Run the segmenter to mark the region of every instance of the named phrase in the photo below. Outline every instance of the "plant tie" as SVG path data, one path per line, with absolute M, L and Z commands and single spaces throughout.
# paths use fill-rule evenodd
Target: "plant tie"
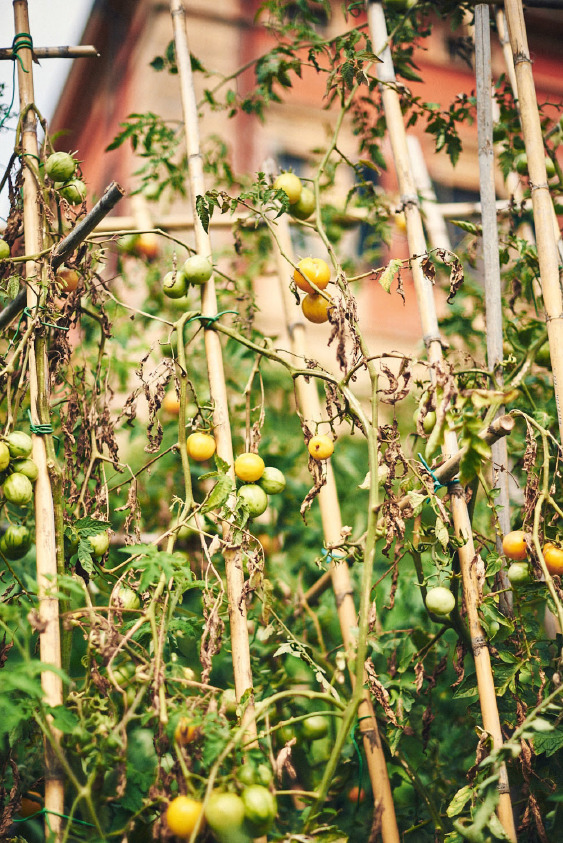
M 43 808 L 28 817 L 22 818 L 14 818 L 11 820 L 15 823 L 22 823 L 42 815 L 54 815 L 71 821 L 71 823 L 75 823 L 94 828 L 94 825 L 85 821 Z M 46 822 L 48 826 L 48 816 L 46 816 Z
M 454 479 L 444 484 L 439 479 L 436 475 L 433 469 L 431 469 L 425 460 L 421 453 L 418 453 L 418 458 L 430 475 L 433 481 L 434 485 L 434 492 L 436 492 L 441 488 L 448 488 L 452 485 L 455 485 L 458 481 Z
M 19 49 L 28 49 L 33 50 L 33 41 L 30 33 L 21 33 L 17 33 L 14 38 L 12 44 L 12 52 L 13 58 L 18 60 L 23 71 L 27 73 L 29 72 L 24 67 L 22 58 L 18 54 Z
M 218 321 L 221 316 L 228 313 L 238 314 L 238 311 L 234 310 L 225 310 L 220 312 L 213 316 L 196 315 L 188 320 L 186 324 L 188 324 L 194 320 L 198 320 L 202 323 L 203 327 L 208 328 L 214 323 Z

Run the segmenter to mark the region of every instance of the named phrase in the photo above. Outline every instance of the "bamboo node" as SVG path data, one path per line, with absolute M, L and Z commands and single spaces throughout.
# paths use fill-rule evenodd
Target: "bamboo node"
M 526 63 L 531 65 L 532 63 L 531 59 L 528 55 L 521 53 L 517 53 L 516 55 L 515 53 L 513 60 L 515 65 L 521 63 Z
M 404 211 L 407 206 L 410 205 L 417 207 L 419 206 L 419 200 L 418 195 L 414 194 L 402 194 L 400 197 L 401 203 L 400 210 Z
M 510 793 L 510 787 L 508 783 L 509 782 L 504 782 L 506 781 L 501 782 L 499 780 L 498 789 L 499 794 L 503 794 Z
M 437 342 L 444 348 L 444 343 L 439 335 L 426 335 L 422 337 L 424 344 L 428 349 L 432 343 Z
M 488 645 L 487 639 L 483 635 L 479 635 L 471 638 L 471 644 L 474 655 L 477 655 L 482 649 Z
M 294 336 L 295 329 L 301 327 L 305 327 L 305 322 L 301 320 L 290 323 L 286 326 L 290 337 L 293 340 Z
M 563 317 L 563 312 L 558 315 L 554 316 L 547 314 L 546 317 L 546 322 L 562 319 Z
M 530 191 L 533 192 L 537 190 L 544 189 L 545 189 L 549 191 L 549 186 L 547 182 L 541 183 L 536 185 L 531 182 L 530 183 Z
M 337 608 L 339 608 L 347 597 L 353 595 L 353 590 L 349 590 L 341 592 L 335 593 L 335 600 Z

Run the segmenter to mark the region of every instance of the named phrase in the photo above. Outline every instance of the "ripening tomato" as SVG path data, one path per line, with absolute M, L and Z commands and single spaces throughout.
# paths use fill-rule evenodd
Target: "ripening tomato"
M 302 189 L 301 181 L 298 176 L 293 173 L 285 172 L 279 175 L 275 180 L 273 185 L 275 189 L 284 191 L 288 197 L 290 204 L 294 204 L 297 203 L 301 195 Z
M 197 729 L 190 718 L 185 716 L 181 716 L 178 721 L 174 731 L 174 740 L 181 746 L 185 746 L 192 742 L 195 738 L 197 733 Z
M 277 814 L 277 804 L 276 799 L 269 789 L 261 785 L 255 784 L 247 787 L 243 790 L 242 799 L 244 806 L 245 816 L 245 820 L 250 829 L 253 838 L 264 835 L 270 828 Z
M 33 487 L 29 478 L 22 474 L 15 472 L 8 477 L 4 483 L 3 490 L 5 498 L 16 506 L 25 506 L 32 500 L 33 494 Z
M 27 527 L 20 525 L 10 525 L 4 534 L 0 539 L 0 549 L 8 559 L 14 560 L 19 559 L 26 555 L 31 545 L 31 534 Z
M 516 561 L 521 561 L 527 558 L 526 532 L 520 530 L 512 531 L 504 536 L 502 543 L 503 553 L 509 558 Z
M 5 442 L 0 442 L 0 471 L 5 470 L 8 466 L 10 462 L 10 452 L 8 446 Z
M 265 466 L 263 459 L 258 454 L 247 452 L 238 456 L 235 461 L 234 468 L 236 476 L 241 480 L 247 483 L 253 483 L 259 480 L 264 472 Z
M 164 276 L 162 284 L 162 289 L 165 295 L 173 299 L 181 298 L 186 295 L 187 289 L 187 278 L 183 270 L 170 271 Z
M 317 324 L 326 323 L 329 319 L 329 314 L 334 305 L 329 301 L 319 294 L 307 294 L 303 299 L 301 303 L 302 312 L 306 319 L 311 322 Z
M 216 447 L 216 443 L 215 438 L 211 435 L 200 431 L 196 431 L 188 436 L 186 443 L 187 452 L 189 457 L 196 461 L 204 461 L 210 458 L 215 453 Z
M 547 543 L 542 550 L 547 569 L 551 575 L 563 576 L 563 549 L 552 543 Z
M 72 179 L 65 182 L 58 190 L 59 194 L 71 205 L 78 205 L 85 201 L 87 194 L 87 188 L 83 181 L 79 179 Z
M 308 449 L 311 456 L 317 460 L 324 460 L 329 458 L 332 454 L 334 450 L 334 443 L 330 436 L 323 434 L 312 436 L 308 444 Z
M 7 260 L 10 256 L 11 253 L 9 244 L 3 239 L 0 239 L 0 261 Z
M 175 389 L 172 389 L 165 393 L 163 400 L 162 405 L 163 410 L 171 415 L 178 416 L 180 407 L 180 402 Z
M 80 276 L 76 270 L 70 269 L 62 266 L 57 272 L 56 277 L 57 282 L 61 285 L 61 292 L 66 293 L 75 291 L 78 285 Z
M 314 283 L 319 290 L 324 290 L 327 286 L 330 280 L 331 273 L 328 265 L 322 258 L 316 258 L 308 257 L 299 261 L 293 275 L 294 282 L 298 288 L 307 293 L 314 294 L 316 291 L 310 282 Z
M 310 741 L 318 740 L 325 737 L 328 732 L 328 723 L 327 718 L 322 715 L 311 715 L 301 723 L 300 730 L 304 738 Z
M 7 436 L 5 440 L 12 458 L 25 458 L 29 457 L 32 451 L 32 439 L 28 434 L 22 431 L 14 431 Z
M 166 811 L 166 823 L 171 832 L 177 836 L 183 838 L 187 838 L 191 836 L 202 814 L 203 808 L 202 803 L 192 798 L 182 795 L 180 795 L 170 802 Z
M 33 484 L 38 479 L 38 465 L 30 458 L 23 458 L 21 459 L 17 459 L 13 461 L 12 466 L 15 471 L 28 477 Z
M 220 792 L 212 793 L 205 807 L 205 817 L 208 824 L 211 829 L 216 835 L 220 837 L 233 829 L 240 829 L 244 823 L 245 815 L 245 805 L 241 798 L 236 793 Z

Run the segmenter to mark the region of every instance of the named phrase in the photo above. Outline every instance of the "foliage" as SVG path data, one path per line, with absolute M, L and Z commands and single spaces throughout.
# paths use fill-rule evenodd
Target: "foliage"
M 374 701 L 400 833 L 422 841 L 505 840 L 496 812 L 502 763 L 506 763 L 522 840 L 552 840 L 561 821 L 556 784 L 561 778 L 561 634 L 550 634 L 546 609 L 562 618 L 560 580 L 547 577 L 541 545 L 561 539 L 560 459 L 550 363 L 540 358 L 546 335 L 536 247 L 522 229 L 529 220 L 530 186 L 500 226 L 505 339 L 502 386 L 486 366 L 483 292 L 475 265 L 481 229 L 473 222 L 458 222 L 466 237 L 455 255 L 443 249 L 422 256 L 425 275 L 451 293 L 441 327 L 451 344 L 440 363 L 391 351 L 372 356 L 359 325 L 357 292 L 374 280 L 390 295 L 405 295 L 403 278 L 415 261 L 384 251 L 396 208 L 371 177 L 387 166 L 381 144 L 388 130 L 374 68 L 378 61 L 359 2 L 344 3 L 346 27 L 336 35 L 327 29 L 334 4 L 304 0 L 295 3 L 263 2 L 257 21 L 270 33 L 272 48 L 250 64 L 255 81 L 251 91 L 191 60 L 206 85 L 200 108 L 267 117 L 269 105 L 283 103 L 307 66 L 326 81 L 324 102 L 334 135 L 310 156 L 317 214 L 297 227 L 325 251 L 332 268 L 327 344 L 333 344 L 339 371 L 331 374 L 314 359 L 301 359 L 259 330 L 253 283 L 281 248 L 289 279 L 294 271 L 276 227 L 292 213 L 287 194 L 273 187 L 272 173 L 234 173 L 224 139 L 211 139 L 203 149 L 210 189 L 194 198 L 203 229 L 212 231 L 215 215 L 241 215 L 215 278 L 221 316 L 214 321 L 202 316 L 198 288 L 179 301 L 163 296 L 161 277 L 194 251 L 187 240 L 163 236 L 158 263 L 150 263 L 118 241 L 89 238 L 66 264 L 81 274 L 77 291 L 62 291 L 48 258 L 43 262 L 38 310 L 3 328 L 0 345 L 3 435 L 27 426 L 30 392 L 30 348 L 48 348 L 50 395 L 44 410 L 54 433 L 43 432 L 52 468 L 60 574 L 51 589 L 61 611 L 64 705 L 47 706 L 40 677 L 54 668 L 41 661 L 37 644 L 43 631 L 35 546 L 18 560 L 0 554 L 0 801 L 5 839 L 45 840 L 40 820 L 23 816 L 22 794 L 44 792 L 44 742 L 53 749 L 66 784 L 66 841 L 166 839 L 165 806 L 179 794 L 205 800 L 210 789 L 242 793 L 250 781 L 278 791 L 273 840 L 372 840 L 378 832 L 358 713 L 363 674 Z M 207 372 L 204 335 L 211 330 L 221 337 L 234 454 L 255 451 L 286 476 L 286 490 L 270 497 L 266 515 L 251 520 L 227 461 L 216 454 L 204 467 L 188 458 L 184 440 L 193 430 L 214 431 L 216 405 Z M 532 582 L 513 591 L 513 612 L 504 603 L 498 500 L 491 469 L 491 449 L 481 435 L 503 406 L 517 422 L 509 442 L 511 475 L 518 489 L 510 511 L 514 526 L 527 531 Z M 164 190 L 184 196 L 187 166 L 182 126 L 170 126 L 154 113 L 134 113 L 107 149 L 131 142 L 142 163 L 139 188 L 156 200 Z M 480 623 L 490 653 L 504 744 L 495 749 L 484 730 L 459 557 L 469 538 L 453 529 L 452 499 L 466 494 L 474 533 Z M 417 80 L 416 54 L 432 34 L 432 11 L 458 27 L 470 5 L 447 1 L 387 12 L 394 58 L 401 80 Z M 398 87 L 407 124 L 422 120 L 436 147 L 455 163 L 463 152 L 458 126 L 474 120 L 474 98 L 460 95 L 449 109 L 422 100 L 401 83 Z M 234 554 L 243 573 L 253 686 L 234 699 L 232 605 L 225 572 Z M 331 463 L 341 495 L 341 541 L 327 546 L 316 500 L 327 480 L 326 467 L 308 459 L 307 442 L 318 432 L 337 440 Z M 332 592 L 316 588 L 333 560 L 348 567 L 358 612 L 357 653 L 346 650 Z M 65 204 L 38 166 L 20 153 L 18 167 L 30 167 L 40 186 L 38 205 L 52 245 L 84 213 Z M 523 145 L 515 103 L 504 82 L 498 88 L 500 161 L 506 175 Z M 310 419 L 296 403 L 295 382 L 306 377 L 324 391 L 324 418 Z M 458 481 L 440 484 L 437 475 L 445 436 L 455 433 L 462 452 Z M 19 237 L 21 168 L 9 173 L 12 204 L 5 236 L 12 247 Z M 360 217 L 375 248 L 352 258 L 339 243 Z M 450 587 L 457 604 L 448 617 L 428 613 L 423 598 L 435 586 Z M 18 258 L 1 263 L 3 300 L 17 296 L 24 262 Z M 2 527 L 20 523 L 35 531 L 35 514 L 2 501 Z M 358 155 L 352 162 L 338 146 L 344 118 L 352 119 Z M 547 153 L 555 159 L 559 123 L 541 113 Z M 152 68 L 177 75 L 176 51 L 169 45 Z M 178 742 L 174 735 L 181 716 L 197 727 L 193 741 Z M 88 539 L 111 532 L 110 550 L 100 558 Z M 322 714 L 327 734 L 313 735 L 304 724 Z M 336 201 L 334 187 L 343 172 L 349 186 L 343 202 Z M 248 713 L 256 718 L 257 741 L 248 740 Z M 358 373 L 367 373 L 370 395 L 361 394 Z M 129 303 L 142 275 L 144 300 Z M 48 135 L 40 159 L 51 151 Z

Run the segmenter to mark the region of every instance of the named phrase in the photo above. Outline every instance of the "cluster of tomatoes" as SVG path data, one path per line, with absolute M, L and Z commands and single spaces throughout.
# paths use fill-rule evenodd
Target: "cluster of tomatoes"
M 36 463 L 31 459 L 32 443 L 31 437 L 23 431 L 14 431 L 6 436 L 0 443 L 0 480 L 3 484 L 3 492 L 5 500 L 19 508 L 24 508 L 33 500 L 33 486 L 38 476 L 38 469 Z M 10 524 L 0 539 L 0 550 L 6 558 L 13 560 L 21 558 L 27 554 L 32 542 L 32 535 L 27 527 L 23 525 Z
M 293 275 L 293 279 L 297 287 L 306 293 L 301 303 L 303 314 L 308 321 L 320 324 L 328 321 L 331 308 L 334 306 L 331 298 L 323 292 L 330 282 L 331 272 L 327 263 L 321 258 L 307 257 L 299 261 Z M 315 207 L 315 195 L 309 188 L 303 186 L 298 176 L 289 172 L 284 172 L 279 175 L 274 182 L 274 188 L 281 190 L 287 195 L 290 203 L 289 210 L 292 215 L 300 219 L 307 219 L 312 213 Z
M 203 285 L 210 279 L 213 272 L 213 267 L 211 261 L 205 256 L 194 254 L 187 259 L 181 268 L 172 270 L 165 275 L 163 281 L 163 291 L 166 296 L 173 299 L 178 299 L 186 296 L 189 285 Z
M 73 156 L 65 152 L 57 152 L 52 154 L 47 158 L 44 168 L 46 174 L 54 184 L 55 189 L 59 194 L 63 198 L 71 205 L 80 205 L 86 198 L 87 192 L 85 184 L 81 179 L 75 178 L 77 163 Z
M 509 559 L 513 560 L 507 571 L 508 578 L 512 585 L 520 585 L 530 581 L 531 575 L 527 560 L 528 554 L 527 535 L 525 531 L 515 530 L 504 536 L 502 545 L 504 553 Z M 563 549 L 552 542 L 547 542 L 541 550 L 548 570 L 551 575 L 563 576 Z

